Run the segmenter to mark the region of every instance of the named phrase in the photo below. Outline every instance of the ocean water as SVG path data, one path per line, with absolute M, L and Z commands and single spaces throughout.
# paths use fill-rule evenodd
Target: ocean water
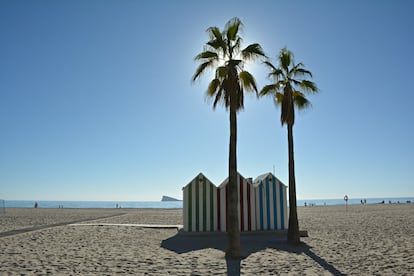
M 59 208 L 61 205 L 64 208 L 117 208 L 115 207 L 124 208 L 160 208 L 164 209 L 179 208 L 183 208 L 183 201 L 37 201 L 38 205 L 38 208 Z M 345 203 L 344 199 L 319 199 L 315 200 L 297 200 L 297 206 L 304 206 L 306 201 L 307 205 L 323 206 L 326 205 L 344 205 Z M 384 202 L 385 204 L 394 203 L 405 203 L 408 201 L 414 204 L 414 197 L 406 197 L 402 198 L 366 198 L 366 204 L 376 204 Z M 4 204 L 6 208 L 33 208 L 36 201 L 34 200 L 5 200 Z M 362 198 L 349 198 L 348 203 L 349 205 L 357 204 L 361 204 Z M 2 207 L 2 203 L 0 200 L 0 208 Z
M 347 204 L 350 205 L 361 204 L 361 200 L 366 200 L 366 204 L 378 204 L 384 202 L 385 204 L 394 203 L 405 203 L 409 202 L 414 203 L 414 197 L 409 197 L 389 198 L 385 197 L 383 198 L 348 198 L 348 200 Z M 304 206 L 306 202 L 308 206 L 312 204 L 313 205 L 317 206 L 332 205 L 342 205 L 346 204 L 344 199 L 317 199 L 315 200 L 297 200 L 297 206 Z
M 38 208 L 58 208 L 61 206 L 64 208 L 130 208 L 164 208 L 162 209 L 183 208 L 183 202 L 181 201 L 119 201 L 50 201 L 20 200 L 5 200 L 5 208 L 33 208 L 36 201 L 38 204 Z

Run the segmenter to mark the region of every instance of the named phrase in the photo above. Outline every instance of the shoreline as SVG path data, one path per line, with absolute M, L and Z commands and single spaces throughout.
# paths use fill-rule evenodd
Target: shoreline
M 38 208 L 55 208 L 60 209 L 61 207 L 65 208 L 98 209 L 113 209 L 119 207 L 119 209 L 131 209 L 150 208 L 175 209 L 183 207 L 183 201 L 66 201 L 62 201 L 56 200 L 52 201 L 32 200 L 6 200 L 0 199 L 0 214 L 4 208 L 33 208 L 36 202 L 38 203 Z M 385 204 L 397 204 L 414 203 L 414 197 L 380 197 L 376 198 L 349 198 L 348 205 L 362 205 L 361 202 L 366 202 L 367 205 L 384 203 Z M 302 199 L 297 201 L 297 206 L 305 206 L 305 202 L 307 206 L 329 206 L 346 205 L 343 199 Z

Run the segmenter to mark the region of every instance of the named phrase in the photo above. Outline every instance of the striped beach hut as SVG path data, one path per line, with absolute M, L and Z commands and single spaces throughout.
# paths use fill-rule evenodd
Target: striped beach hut
M 254 181 L 253 184 L 255 191 L 256 229 L 258 231 L 286 230 L 288 228 L 287 203 L 287 195 L 286 186 L 276 177 L 271 173 L 267 173 L 257 177 Z
M 250 231 L 256 231 L 256 221 L 255 200 L 253 183 L 251 178 L 246 179 L 242 175 L 238 173 L 237 178 L 238 197 L 239 199 L 238 204 L 239 224 L 241 232 Z M 217 209 L 218 213 L 217 217 L 218 221 L 218 226 L 217 227 L 219 231 L 226 232 L 226 226 L 228 223 L 228 215 L 227 217 L 228 209 L 229 181 L 228 177 L 218 188 L 217 195 L 217 200 L 218 204 Z
M 217 219 L 217 187 L 206 177 L 201 172 L 183 188 L 183 225 L 184 231 L 191 232 L 205 232 L 216 231 L 218 230 Z

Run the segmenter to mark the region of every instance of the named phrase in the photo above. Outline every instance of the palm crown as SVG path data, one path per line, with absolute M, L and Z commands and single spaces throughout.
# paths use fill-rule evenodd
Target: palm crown
M 222 102 L 227 109 L 232 104 L 236 111 L 244 108 L 243 92 L 257 91 L 257 87 L 255 79 L 249 72 L 244 70 L 245 61 L 253 60 L 258 57 L 265 57 L 263 50 L 259 44 L 252 44 L 241 50 L 242 39 L 238 34 L 243 26 L 241 22 L 238 18 L 233 18 L 227 22 L 222 33 L 218 27 L 211 27 L 206 30 L 210 38 L 206 44 L 202 53 L 198 54 L 194 60 L 201 62 L 192 78 L 193 82 L 198 78 L 208 69 L 215 69 L 215 78 L 208 84 L 207 95 L 209 97 L 214 98 L 213 107 L 215 108 L 219 102 Z
M 309 100 L 306 98 L 305 93 L 315 93 L 319 91 L 316 84 L 311 81 L 305 79 L 305 77 L 312 77 L 312 73 L 309 71 L 304 69 L 304 64 L 302 63 L 295 64 L 293 53 L 284 48 L 280 52 L 278 59 L 278 67 L 274 66 L 270 61 L 265 61 L 264 64 L 268 66 L 270 69 L 269 77 L 273 79 L 275 83 L 264 86 L 260 93 L 261 96 L 266 95 L 273 95 L 276 103 L 281 105 L 281 123 L 294 124 L 295 117 L 294 112 L 294 107 L 301 109 L 308 107 L 310 104 Z

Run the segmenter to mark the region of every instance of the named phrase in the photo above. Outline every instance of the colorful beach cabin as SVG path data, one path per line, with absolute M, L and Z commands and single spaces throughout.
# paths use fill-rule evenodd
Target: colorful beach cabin
M 183 189 L 183 225 L 184 231 L 191 232 L 207 232 L 218 231 L 217 207 L 218 205 L 217 194 L 217 187 L 206 177 L 201 172 L 191 181 Z
M 286 230 L 288 228 L 287 201 L 287 187 L 276 177 L 272 173 L 267 173 L 257 177 L 254 181 L 253 184 L 255 190 L 256 230 L 261 231 Z
M 264 174 L 256 178 L 253 183 L 251 178 L 244 178 L 239 172 L 237 176 L 238 199 L 239 197 L 238 208 L 240 227 L 240 231 L 244 232 L 257 231 L 267 231 L 286 230 L 288 225 L 287 206 L 287 187 L 277 178 L 273 174 L 269 173 Z M 229 185 L 228 178 L 217 187 L 206 177 L 201 172 L 183 188 L 183 226 L 185 232 L 213 232 L 215 231 L 226 232 L 228 223 L 228 205 Z
M 237 176 L 238 200 L 239 198 L 238 207 L 239 223 L 240 231 L 244 232 L 247 231 L 255 231 L 256 229 L 255 195 L 254 191 L 253 182 L 251 178 L 246 179 L 242 175 L 238 173 Z M 226 232 L 226 227 L 228 223 L 228 215 L 227 217 L 228 210 L 229 180 L 228 178 L 219 185 L 218 190 L 218 194 L 217 198 L 219 203 L 217 207 L 218 215 L 217 214 L 218 223 L 218 230 L 222 232 Z

